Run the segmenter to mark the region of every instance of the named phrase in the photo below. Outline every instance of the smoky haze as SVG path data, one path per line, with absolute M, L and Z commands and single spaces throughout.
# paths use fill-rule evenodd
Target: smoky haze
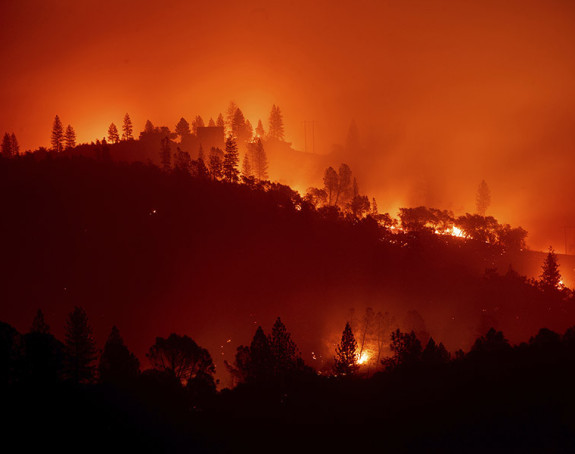
M 575 109 L 574 62 L 575 6 L 569 1 L 485 1 L 477 3 L 450 1 L 428 1 L 206 2 L 66 1 L 4 1 L 0 7 L 3 70 L 0 75 L 0 129 L 17 134 L 23 151 L 47 145 L 54 114 L 75 127 L 80 143 L 102 138 L 112 120 L 119 126 L 125 112 L 129 112 L 138 132 L 147 120 L 173 128 L 181 115 L 191 121 L 196 114 L 215 119 L 233 98 L 254 126 L 260 118 L 266 123 L 272 103 L 280 106 L 284 115 L 287 137 L 295 149 L 324 156 L 297 178 L 282 171 L 283 162 L 272 163 L 272 177 L 293 184 L 298 190 L 320 185 L 324 166 L 349 162 L 362 192 L 377 198 L 380 210 L 395 213 L 400 206 L 426 205 L 454 210 L 457 215 L 474 210 L 475 192 L 480 181 L 486 179 L 493 197 L 488 213 L 507 223 L 527 228 L 529 247 L 542 250 L 551 244 L 560 250 L 575 240 L 565 227 L 575 226 L 575 211 L 568 205 L 575 194 L 572 178 Z M 348 129 L 353 119 L 358 126 L 359 142 L 346 148 Z M 313 146 L 309 127 L 303 121 L 315 121 Z

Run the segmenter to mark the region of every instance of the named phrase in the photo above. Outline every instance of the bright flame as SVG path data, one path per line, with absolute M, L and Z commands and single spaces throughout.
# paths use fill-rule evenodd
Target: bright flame
M 462 238 L 465 237 L 465 236 L 462 230 L 459 228 L 455 226 L 452 227 L 451 235 L 453 236 Z
M 358 364 L 361 365 L 366 363 L 369 359 L 369 355 L 365 350 L 360 356 L 358 360 Z

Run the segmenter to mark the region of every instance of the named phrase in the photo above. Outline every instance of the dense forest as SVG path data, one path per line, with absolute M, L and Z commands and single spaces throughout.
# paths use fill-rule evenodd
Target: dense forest
M 4 401 L 12 416 L 12 429 L 42 430 L 42 437 L 52 437 L 64 425 L 79 438 L 98 435 L 103 446 L 117 436 L 126 444 L 137 438 L 138 448 L 228 450 L 234 447 L 264 447 L 289 423 L 353 423 L 380 428 L 387 446 L 408 451 L 489 449 L 502 441 L 516 447 L 558 447 L 572 441 L 573 422 L 566 412 L 574 402 L 569 383 L 574 379 L 574 295 L 563 283 L 557 257 L 552 249 L 540 260 L 540 276 L 530 279 L 516 271 L 530 253 L 525 246 L 526 231 L 485 215 L 490 195 L 483 181 L 478 192 L 478 213 L 455 216 L 451 211 L 425 207 L 401 208 L 398 217 L 379 212 L 376 200 L 360 193 L 359 184 L 346 164 L 325 169 L 322 187 L 310 188 L 303 194 L 268 179 L 266 149 L 284 137 L 239 139 L 240 129 L 225 137 L 225 126 L 208 126 L 223 143 L 204 152 L 199 121 L 194 132 L 181 121 L 179 141 L 168 131 L 148 125 L 138 140 L 118 137 L 117 127 L 110 127 L 111 141 L 65 146 L 54 140 L 52 149 L 20 154 L 14 136 L 7 133 L 0 163 L 0 190 L 2 254 L 1 277 L 0 376 Z M 341 443 L 362 444 L 364 428 L 342 436 Z M 56 135 L 65 140 L 64 129 L 55 122 Z M 182 150 L 187 140 L 197 153 Z M 303 436 L 290 436 L 290 442 L 303 441 Z M 338 444 L 330 438 L 323 447 Z

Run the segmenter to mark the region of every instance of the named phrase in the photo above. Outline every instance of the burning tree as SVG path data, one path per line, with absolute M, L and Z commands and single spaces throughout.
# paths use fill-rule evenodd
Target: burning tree
M 543 289 L 548 290 L 554 290 L 561 289 L 562 285 L 557 256 L 554 252 L 553 248 L 550 245 L 548 254 L 543 264 L 542 268 L 542 272 L 540 278 L 540 284 Z
M 359 367 L 357 349 L 357 343 L 353 334 L 349 321 L 345 326 L 340 343 L 336 348 L 336 352 L 334 369 L 337 374 L 346 375 L 352 375 L 356 373 Z

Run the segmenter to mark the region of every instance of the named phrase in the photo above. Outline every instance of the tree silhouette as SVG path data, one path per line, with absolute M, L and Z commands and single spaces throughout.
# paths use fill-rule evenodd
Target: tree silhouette
M 228 368 L 234 377 L 240 382 L 257 383 L 265 383 L 271 379 L 274 371 L 274 359 L 268 339 L 260 325 L 256 331 L 249 347 L 242 346 L 238 347 L 236 354 L 234 367 L 227 364 Z
M 133 138 L 133 127 L 132 122 L 128 113 L 126 113 L 124 117 L 122 129 L 123 133 L 122 134 L 122 140 L 132 140 Z
M 243 142 L 247 139 L 246 128 L 246 122 L 243 114 L 241 109 L 237 108 L 232 118 L 231 129 L 233 134 L 238 142 Z
M 84 309 L 76 306 L 75 309 L 69 314 L 66 325 L 65 343 L 66 353 L 66 373 L 68 378 L 75 383 L 88 383 L 93 381 L 94 377 L 95 367 L 94 363 L 96 359 L 97 354 L 91 328 L 89 325 L 87 315 Z
M 336 197 L 334 204 L 337 206 L 340 199 L 342 204 L 351 199 L 352 198 L 351 187 L 352 180 L 351 179 L 352 174 L 351 170 L 347 164 L 341 164 L 339 170 L 338 175 Z
M 245 141 L 251 141 L 253 136 L 253 127 L 249 119 L 246 119 L 245 124 Z
M 437 344 L 431 336 L 425 348 L 422 353 L 422 359 L 425 363 L 432 364 L 443 364 L 448 362 L 451 356 L 442 343 Z
M 326 190 L 312 187 L 310 187 L 306 192 L 304 199 L 305 200 L 313 205 L 316 209 L 322 207 L 328 203 L 328 196 Z
M 114 325 L 107 340 L 101 355 L 98 369 L 101 382 L 119 385 L 129 384 L 135 380 L 139 373 L 139 362 L 135 355 L 129 351 L 120 335 L 119 330 Z
M 247 152 L 244 156 L 242 164 L 242 170 L 241 174 L 243 179 L 248 179 L 253 176 L 252 175 L 252 168 L 249 159 Z
M 371 307 L 367 307 L 362 318 L 357 324 L 356 334 L 358 332 L 359 349 L 358 356 L 360 357 L 363 352 L 367 342 L 372 335 L 375 323 L 375 313 Z
M 61 152 L 63 149 L 64 133 L 62 124 L 58 115 L 56 115 L 54 121 L 52 130 L 51 141 L 52 149 L 57 152 Z
M 197 129 L 200 127 L 204 127 L 205 125 L 203 120 L 201 116 L 199 115 L 197 115 L 193 121 L 192 124 L 192 130 L 194 134 L 197 134 Z
M 64 138 L 65 148 L 68 150 L 74 148 L 76 145 L 76 134 L 74 129 L 71 125 L 67 125 Z
M 208 166 L 210 174 L 213 180 L 220 180 L 223 176 L 223 169 L 224 155 L 223 151 L 218 148 L 211 147 L 209 158 L 208 161 Z
M 269 122 L 268 134 L 268 138 L 275 140 L 282 141 L 284 140 L 284 128 L 282 115 L 280 109 L 274 104 L 270 113 Z
M 172 373 L 181 383 L 185 383 L 197 376 L 200 373 L 207 374 L 213 376 L 215 369 L 209 352 L 205 349 L 197 345 L 195 341 L 186 335 L 182 336 L 172 333 L 165 339 L 157 336 L 155 344 L 151 347 L 147 356 L 155 369 Z
M 14 156 L 18 156 L 20 148 L 16 137 L 14 133 L 13 132 L 10 136 L 11 146 L 11 155 Z
M 43 312 L 39 309 L 36 314 L 33 320 L 32 326 L 30 331 L 32 332 L 44 334 L 48 334 L 50 330 L 49 326 L 45 321 Z
M 211 116 L 210 119 L 208 123 L 208 126 L 211 127 L 215 127 L 216 125 L 216 124 Z
M 272 331 L 268 339 L 273 360 L 274 370 L 274 374 L 276 377 L 283 376 L 287 373 L 294 370 L 298 367 L 299 359 L 299 352 L 289 333 L 279 317 L 278 317 L 272 328 Z
M 328 167 L 325 172 L 323 182 L 324 180 L 324 185 L 326 192 L 328 195 L 328 205 L 332 205 L 332 201 L 334 198 L 334 194 L 336 194 L 338 189 L 338 175 L 332 167 Z
M 191 158 L 188 152 L 182 151 L 178 146 L 175 155 L 174 169 L 175 169 L 186 174 L 190 174 L 191 166 Z
M 352 329 L 349 323 L 346 323 L 342 336 L 340 344 L 336 348 L 336 352 L 334 370 L 336 374 L 349 375 L 355 374 L 359 368 L 358 359 L 359 356 L 357 352 L 357 343 L 353 334 Z
M 56 382 L 60 379 L 64 365 L 64 345 L 53 336 L 49 331 L 49 327 L 45 321 L 42 311 L 38 310 L 34 318 L 30 332 L 26 334 L 22 337 L 22 341 L 24 353 L 23 359 L 22 370 L 24 380 L 32 382 L 36 384 L 47 384 Z
M 220 113 L 217 118 L 216 122 L 216 126 L 219 127 L 225 128 L 225 124 L 224 119 L 221 113 Z
M 482 180 L 478 188 L 476 198 L 476 210 L 479 215 L 485 216 L 487 210 L 491 202 L 491 196 L 489 188 L 485 180 Z
M 2 143 L 2 148 L 1 152 L 3 157 L 9 158 L 13 156 L 12 140 L 10 134 L 6 133 L 5 134 Z
M 511 347 L 508 341 L 504 336 L 503 332 L 497 331 L 493 328 L 490 328 L 486 334 L 477 339 L 471 349 L 470 353 L 490 353 L 510 351 Z
M 188 122 L 182 117 L 176 126 L 175 130 L 176 134 L 180 136 L 180 140 L 181 140 L 185 137 L 191 134 L 190 126 Z
M 152 134 L 156 131 L 155 130 L 153 123 L 149 120 L 147 120 L 145 124 L 144 131 L 144 133 L 148 134 Z
M 258 122 L 255 132 L 258 137 L 263 139 L 265 136 L 265 132 L 261 119 L 259 119 Z
M 223 161 L 223 176 L 226 181 L 232 183 L 237 183 L 239 179 L 239 172 L 238 168 L 239 162 L 239 155 L 237 146 L 236 142 L 232 136 L 228 136 L 226 143 L 226 148 Z
M 108 129 L 108 140 L 112 143 L 118 143 L 120 140 L 120 138 L 118 130 L 115 124 L 111 123 Z
M 561 276 L 559 271 L 559 267 L 557 257 L 552 247 L 550 245 L 549 251 L 544 262 L 542 266 L 542 272 L 540 276 L 540 286 L 545 290 L 557 290 L 561 288 Z
M 352 214 L 356 218 L 361 218 L 365 214 L 370 211 L 370 204 L 367 196 L 358 195 L 353 197 L 352 201 L 348 204 Z
M 420 361 L 422 352 L 422 347 L 420 342 L 413 331 L 409 333 L 403 333 L 398 329 L 391 334 L 391 341 L 390 348 L 393 353 L 392 357 L 384 360 L 383 363 L 387 369 L 391 369 L 399 367 L 412 365 Z
M 252 144 L 252 162 L 253 172 L 256 178 L 261 181 L 268 179 L 268 163 L 266 154 L 263 145 L 261 138 L 258 137 L 254 144 Z

